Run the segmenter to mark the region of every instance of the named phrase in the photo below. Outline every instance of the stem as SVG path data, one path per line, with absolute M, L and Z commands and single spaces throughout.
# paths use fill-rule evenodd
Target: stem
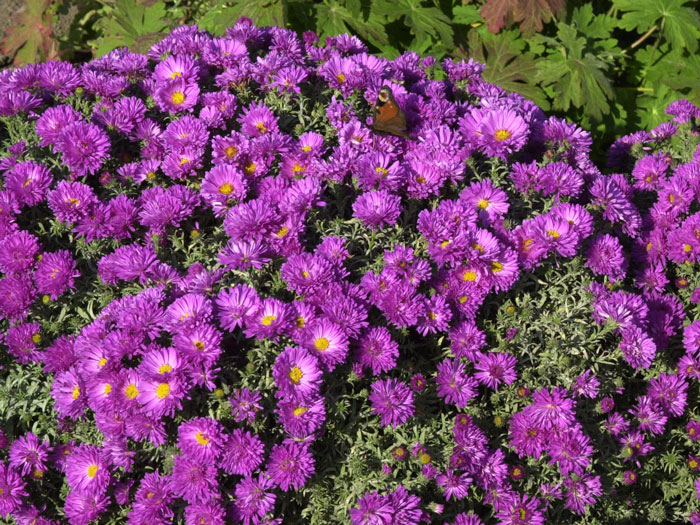
M 621 52 L 624 54 L 630 50 L 635 48 L 645 41 L 657 28 L 658 30 L 658 24 L 656 24 L 649 29 L 649 30 L 633 43 L 626 49 Z

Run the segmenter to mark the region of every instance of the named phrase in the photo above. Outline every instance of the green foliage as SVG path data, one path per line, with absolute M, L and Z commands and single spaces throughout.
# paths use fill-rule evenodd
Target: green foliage
M 154 3 L 149 2 L 147 7 L 143 1 L 135 0 L 117 0 L 111 8 L 97 21 L 97 26 L 101 33 L 100 38 L 95 41 L 95 54 L 99 56 L 117 47 L 131 47 L 134 51 L 144 53 L 156 42 L 161 39 L 168 26 L 165 20 L 166 12 L 166 4 L 160 0 Z
M 15 63 L 23 63 L 32 62 L 38 59 L 46 59 L 55 58 L 55 42 L 52 38 L 52 18 L 50 10 L 53 4 L 52 0 L 27 0 L 22 10 L 15 13 L 10 17 L 10 24 L 2 41 L 2 53 L 14 58 Z

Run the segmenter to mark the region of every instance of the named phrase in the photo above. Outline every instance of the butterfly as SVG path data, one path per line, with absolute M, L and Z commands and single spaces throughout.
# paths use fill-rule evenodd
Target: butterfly
M 401 137 L 410 138 L 407 132 L 406 119 L 405 113 L 397 104 L 395 100 L 391 89 L 387 86 L 383 86 L 379 92 L 377 103 L 374 107 L 374 122 L 371 127 L 376 131 L 387 133 Z

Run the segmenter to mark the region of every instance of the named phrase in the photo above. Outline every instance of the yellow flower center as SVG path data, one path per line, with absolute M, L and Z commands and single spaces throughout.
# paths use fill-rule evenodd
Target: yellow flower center
M 301 150 L 306 153 L 310 152 L 312 149 L 313 148 L 309 145 L 306 145 L 302 147 Z
M 689 464 L 690 468 L 695 469 L 698 467 L 698 461 L 694 459 L 693 459 L 689 461 Z
M 228 146 L 225 150 L 225 156 L 230 159 L 232 159 L 236 156 L 238 152 L 238 148 L 233 146 Z
M 32 183 L 32 179 L 28 178 L 28 180 L 27 178 L 23 184 L 23 187 L 27 187 Z
M 519 508 L 519 516 L 521 520 L 525 520 L 527 516 L 527 513 L 525 509 L 521 508 Z
M 324 351 L 328 349 L 330 344 L 330 342 L 327 338 L 323 337 L 322 337 L 315 339 L 314 345 L 317 351 Z
M 110 394 L 112 390 L 112 388 L 111 384 L 105 384 L 103 392 L 106 395 Z
M 295 163 L 292 168 L 292 171 L 295 173 L 301 173 L 305 172 L 305 167 L 298 163 Z
M 480 209 L 484 210 L 488 207 L 489 203 L 490 202 L 486 199 L 479 199 L 477 203 L 477 207 Z
M 263 122 L 257 122 L 255 126 L 260 132 L 261 133 L 266 133 L 267 129 Z
M 180 164 L 181 166 L 190 162 L 190 161 L 191 160 L 186 157 L 182 157 L 180 160 Z
M 229 183 L 228 182 L 219 186 L 218 191 L 220 194 L 225 195 L 230 195 L 233 191 L 233 186 Z
M 375 168 L 377 175 L 381 178 L 385 178 L 388 173 L 388 170 L 385 168 L 381 167 L 377 167 Z
M 169 384 L 167 383 L 162 383 L 157 386 L 157 387 L 155 391 L 156 396 L 160 399 L 164 399 L 166 397 L 170 394 L 171 388 Z
M 248 174 L 254 174 L 257 168 L 257 167 L 256 163 L 252 162 L 249 163 L 244 166 L 244 171 Z
M 515 467 L 512 472 L 513 476 L 517 477 L 517 476 L 521 475 L 522 472 L 520 468 L 516 467 Z
M 172 368 L 170 364 L 166 363 L 163 363 L 159 368 L 159 374 L 164 374 L 172 371 Z
M 268 315 L 263 317 L 261 321 L 264 326 L 270 326 L 277 319 L 276 316 L 272 315 Z
M 205 347 L 204 343 L 202 341 L 198 340 L 195 340 L 193 344 L 198 351 L 203 351 Z
M 125 394 L 129 399 L 133 399 L 138 396 L 139 392 L 138 388 L 133 384 L 129 384 L 125 390 Z
M 209 438 L 205 437 L 200 431 L 195 434 L 195 438 L 198 443 L 199 444 L 203 446 L 207 445 L 210 441 Z
M 150 171 L 146 174 L 146 178 L 150 180 L 153 180 L 156 176 L 155 172 L 151 171 Z
M 547 235 L 553 238 L 553 239 L 557 239 L 560 237 L 560 233 L 555 230 L 551 229 L 547 231 Z
M 32 335 L 32 340 L 35 344 L 39 344 L 41 341 L 41 335 L 38 333 L 36 333 Z
M 451 242 L 451 240 L 443 240 L 440 245 L 442 249 L 445 249 Z
M 171 100 L 173 104 L 178 105 L 182 104 L 185 100 L 185 96 L 183 92 L 177 91 L 171 95 Z
M 523 240 L 523 250 L 527 252 L 531 250 L 534 240 L 530 238 Z
M 492 272 L 494 273 L 498 273 L 503 270 L 503 264 L 497 261 L 493 261 L 490 267 Z
M 309 410 L 305 407 L 296 407 L 293 413 L 294 413 L 295 416 L 300 416 L 307 412 Z
M 296 322 L 296 327 L 300 329 L 304 328 L 306 323 L 303 317 L 297 317 Z
M 422 453 L 419 458 L 420 462 L 425 465 L 431 462 L 431 456 L 427 453 Z
M 340 84 L 342 84 L 346 82 L 346 78 L 344 74 L 342 73 L 338 73 L 336 76 L 337 79 Z
M 288 375 L 293 384 L 298 385 L 300 382 L 303 376 L 303 372 L 302 371 L 299 367 L 295 366 L 293 366 Z
M 668 201 L 669 199 L 669 203 L 674 203 L 675 199 L 675 196 L 673 194 L 669 194 Z
M 470 281 L 472 282 L 476 280 L 477 276 L 476 272 L 475 272 L 471 270 L 468 270 L 464 272 L 463 277 L 463 281 Z
M 99 469 L 98 465 L 94 464 L 92 464 L 88 467 L 87 472 L 88 478 L 92 478 L 91 479 L 95 477 Z
M 685 253 L 688 253 L 692 251 L 692 249 L 691 245 L 687 244 L 684 244 L 683 249 Z
M 460 304 L 463 304 L 467 302 L 468 298 L 467 296 L 460 296 L 458 300 Z
M 171 79 L 181 78 L 180 77 L 182 76 L 180 72 L 176 71 L 174 71 L 171 75 Z
M 426 183 L 426 179 L 422 176 L 418 176 L 416 179 L 416 181 L 420 184 L 424 184 Z
M 76 385 L 73 390 L 72 393 L 72 397 L 75 401 L 80 395 L 80 389 L 78 385 Z
M 512 135 L 513 134 L 509 131 L 504 129 L 497 129 L 494 135 L 496 140 L 500 142 L 509 139 Z
M 285 226 L 284 226 L 277 231 L 276 236 L 279 238 L 281 238 L 285 237 L 288 233 L 289 232 L 289 228 Z

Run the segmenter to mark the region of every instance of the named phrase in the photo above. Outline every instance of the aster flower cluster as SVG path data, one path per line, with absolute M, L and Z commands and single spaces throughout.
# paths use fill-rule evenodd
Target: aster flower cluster
M 260 28 L 243 18 L 218 38 L 193 26 L 177 28 L 143 55 L 120 49 L 80 66 L 54 62 L 0 71 L 0 108 L 7 147 L 0 160 L 0 316 L 3 351 L 0 366 L 51 383 L 33 426 L 20 417 L 0 439 L 0 514 L 21 523 L 86 523 L 116 518 L 129 523 L 255 524 L 351 522 L 355 525 L 442 523 L 536 525 L 619 508 L 668 435 L 688 451 L 687 469 L 700 470 L 700 415 L 693 411 L 700 360 L 700 279 L 693 266 L 700 261 L 700 151 L 696 126 L 700 111 L 686 100 L 668 108 L 675 121 L 619 139 L 610 150 L 608 173 L 602 173 L 588 158 L 593 146 L 589 133 L 482 79 L 482 64 L 404 54 L 391 61 L 371 55 L 362 41 L 346 35 L 325 39 L 274 27 Z M 407 137 L 378 133 L 372 126 L 372 106 L 385 85 L 407 116 Z M 578 304 L 574 287 L 552 300 L 540 288 L 551 277 L 575 280 L 585 299 Z M 33 496 L 65 482 L 67 489 L 61 510 Z M 548 330 L 562 327 L 558 355 L 553 355 L 536 323 Z M 684 471 L 677 482 L 695 494 L 695 480 Z

